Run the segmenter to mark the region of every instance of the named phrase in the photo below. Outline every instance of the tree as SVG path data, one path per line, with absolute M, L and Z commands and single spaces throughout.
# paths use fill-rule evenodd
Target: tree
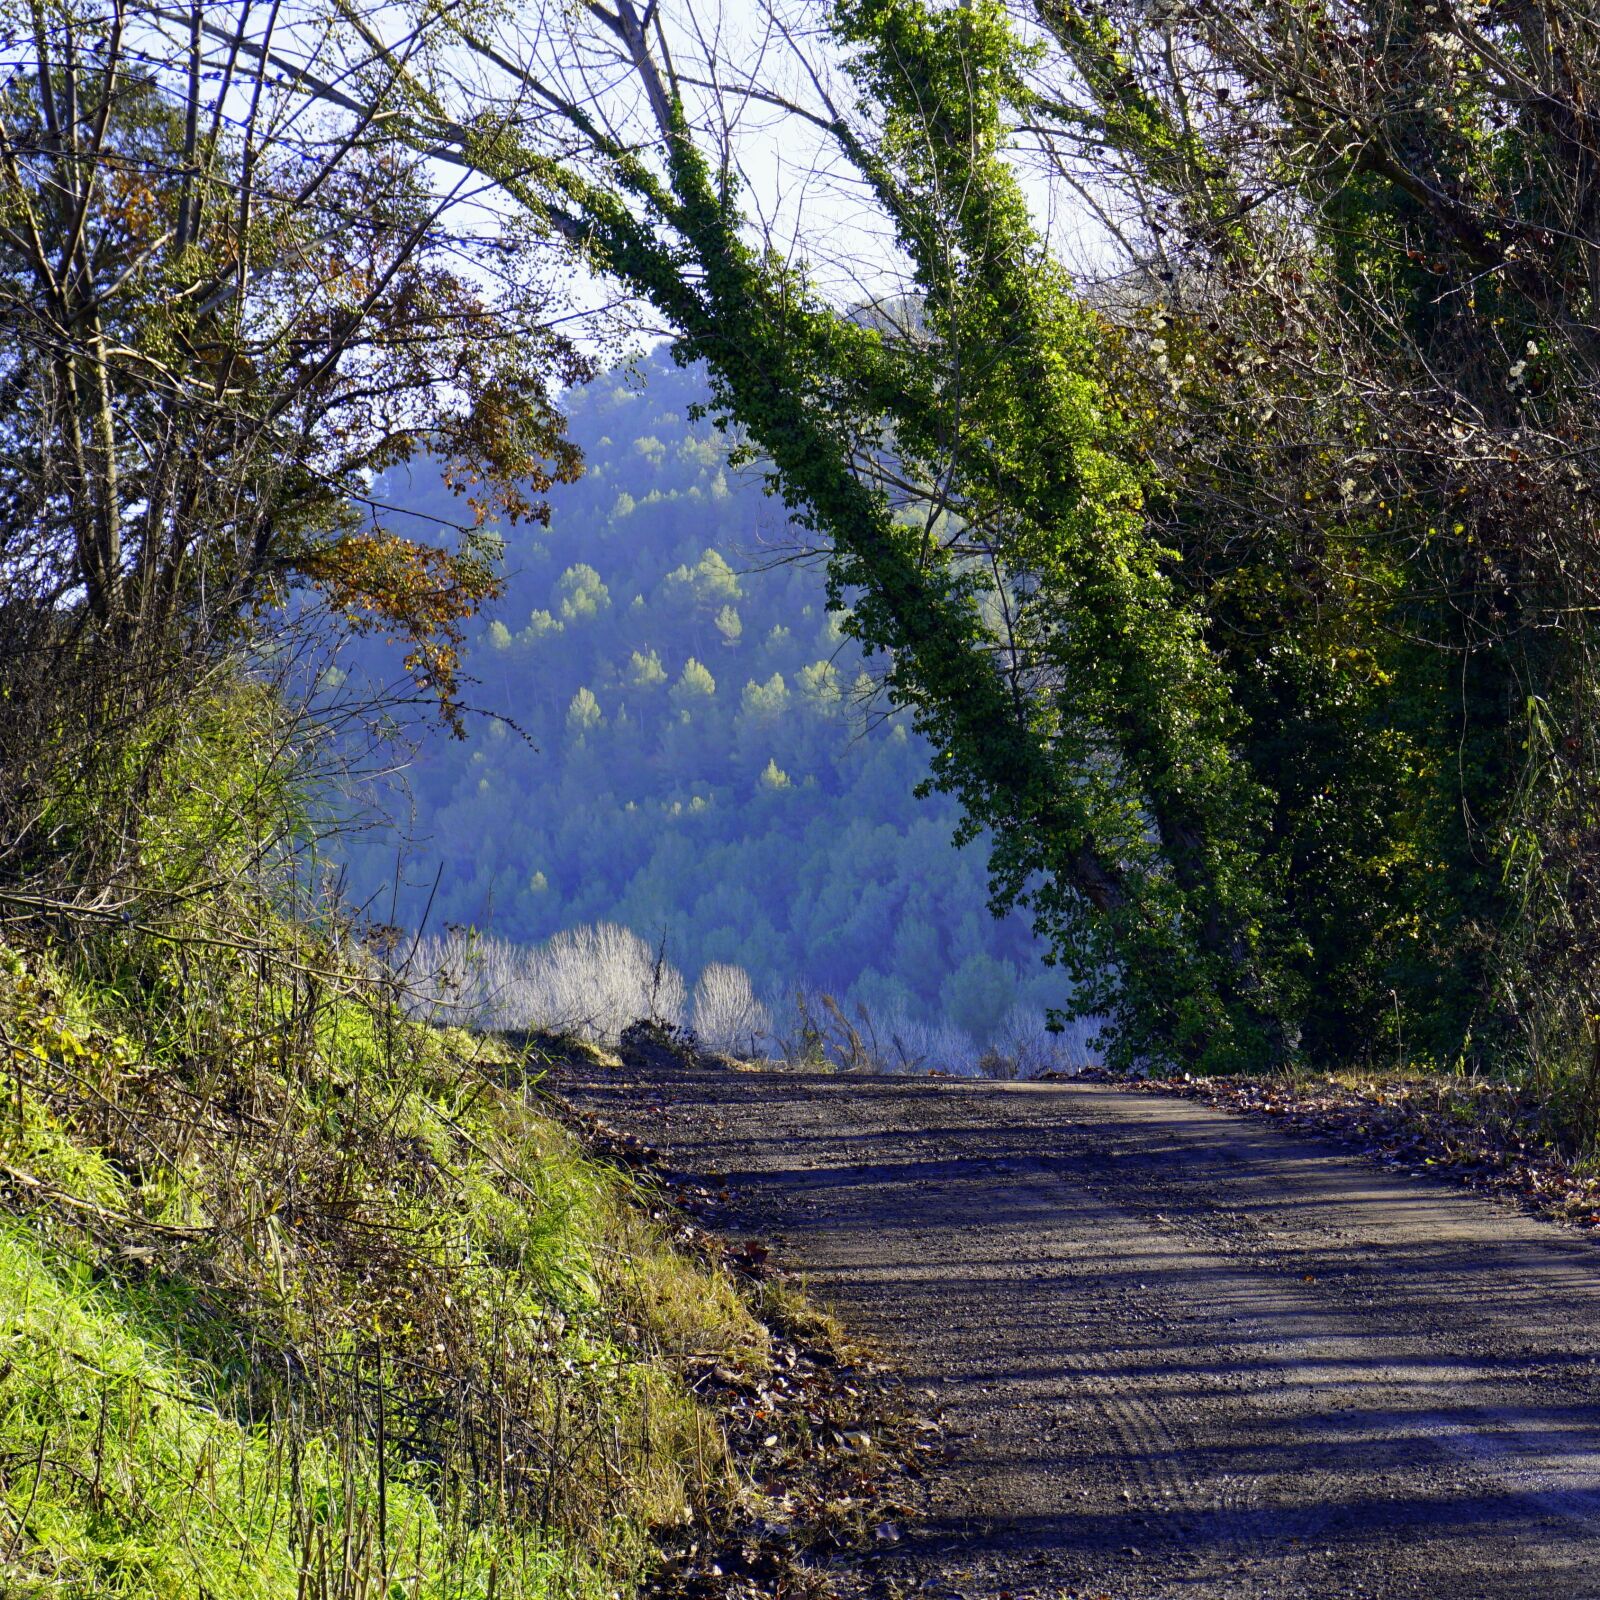
M 737 576 L 724 557 L 715 548 L 707 548 L 691 574 L 691 581 L 697 602 L 706 609 L 715 606 L 725 609 L 741 597 L 741 587 Z
M 737 647 L 742 636 L 743 626 L 738 611 L 731 605 L 724 605 L 718 612 L 714 620 L 724 646 L 728 648 Z
M 789 689 L 781 673 L 774 673 L 765 683 L 753 680 L 746 682 L 741 694 L 741 709 L 745 717 L 754 722 L 771 725 L 787 714 L 790 703 Z
M 656 651 L 652 648 L 643 653 L 637 650 L 631 652 L 628 679 L 633 686 L 647 690 L 655 689 L 665 682 L 667 675 Z
M 1017 974 L 1010 964 L 981 953 L 971 956 L 945 980 L 940 990 L 946 1017 L 981 1046 L 992 1044 L 1016 997 Z
M 580 737 L 600 726 L 603 720 L 603 715 L 597 698 L 586 685 L 578 689 L 568 706 L 566 721 L 569 730 Z
M 1596 24 L 1556 4 L 1493 10 L 1255 0 L 1200 7 L 1038 0 L 1039 42 L 1024 47 L 1001 4 L 838 0 L 818 36 L 770 28 L 801 70 L 756 80 L 633 0 L 594 1 L 537 54 L 455 17 L 438 23 L 519 108 L 516 130 L 491 148 L 472 140 L 444 51 L 433 78 L 410 77 L 413 139 L 453 150 L 669 322 L 714 375 L 718 415 L 735 421 L 831 558 L 836 603 L 855 598 L 848 629 L 888 655 L 887 693 L 913 710 L 938 751 L 932 782 L 960 796 L 973 828 L 991 829 L 996 905 L 1024 902 L 1129 1056 L 1211 1065 L 1337 1053 L 1398 1018 L 1423 1022 L 1433 1056 L 1449 1060 L 1517 1019 L 1509 1003 L 1541 953 L 1561 973 L 1548 998 L 1569 1039 L 1588 1027 L 1600 948 L 1586 922 L 1595 827 L 1592 482 L 1596 147 L 1585 89 L 1600 58 Z M 765 249 L 740 189 L 735 122 L 764 106 L 846 165 L 872 205 L 902 283 L 866 306 L 828 299 L 800 250 Z M 1024 137 L 1099 216 L 1130 273 L 1082 295 L 1033 224 L 1010 155 Z M 396 49 L 366 31 L 366 46 L 391 65 Z
M 748 247 L 741 236 L 731 172 L 708 161 L 685 115 L 684 90 L 629 0 L 609 12 L 590 8 L 646 91 L 662 160 L 654 167 L 526 61 L 516 69 L 544 105 L 588 141 L 591 169 L 541 159 L 526 146 L 483 167 L 675 322 L 685 355 L 704 357 L 716 380 L 718 404 L 771 459 L 774 485 L 832 545 L 836 588 L 861 591 L 848 628 L 893 657 L 887 683 L 941 750 L 933 781 L 961 795 L 973 828 L 993 831 L 996 906 L 1026 901 L 1094 1005 L 1115 1010 L 1128 1050 L 1199 1060 L 1277 1059 L 1290 1039 L 1260 955 L 1265 929 L 1248 847 L 1262 803 L 1226 749 L 1227 701 L 1189 610 L 1162 571 L 1160 546 L 1140 534 L 1138 477 L 1115 452 L 1115 403 L 1096 375 L 1093 324 L 1037 249 L 1019 192 L 998 158 L 1003 111 L 1018 56 L 1002 16 L 989 6 L 935 14 L 914 6 L 840 7 L 835 29 L 858 54 L 857 84 L 877 123 L 873 148 L 831 105 L 829 128 L 898 226 L 924 301 L 937 308 L 939 339 L 896 338 L 820 302 L 800 276 Z M 918 528 L 897 516 L 890 494 L 898 482 L 923 500 L 939 486 L 938 520 Z M 998 640 L 985 629 L 981 597 L 993 583 L 1014 631 Z M 947 372 L 970 334 L 977 353 L 954 410 Z M 460 46 L 504 66 L 500 49 L 464 28 Z M 920 141 L 905 105 L 949 123 Z M 432 90 L 417 98 L 418 113 L 441 104 Z
M 673 703 L 686 713 L 714 697 L 716 687 L 713 675 L 695 657 L 690 657 L 686 662 L 678 679 L 670 692 Z
M 206 8 L 48 3 L 0 8 L 0 23 L 17 63 L 0 101 L 0 616 L 0 870 L 12 878 L 60 874 L 61 830 L 49 818 L 63 785 L 90 791 L 129 748 L 115 737 L 170 709 L 226 655 L 245 646 L 293 590 L 309 591 L 344 628 L 400 638 L 416 688 L 455 716 L 461 623 L 496 591 L 492 545 L 473 526 L 490 514 L 542 516 L 541 493 L 578 472 L 550 388 L 586 370 L 571 343 L 550 328 L 537 265 L 453 228 L 418 156 L 381 132 L 396 86 L 369 74 L 336 121 L 270 66 L 271 7 L 234 6 L 220 35 Z M 380 531 L 364 513 L 371 475 L 422 448 L 438 455 L 467 499 L 467 524 L 451 548 Z M 137 855 L 137 820 L 106 792 L 104 823 L 83 833 L 71 875 L 92 895 Z M 318 49 L 312 19 L 301 42 Z
M 596 570 L 588 563 L 578 563 L 568 568 L 558 581 L 552 596 L 552 603 L 563 621 L 567 623 L 596 617 L 610 606 L 609 592 Z
M 838 705 L 842 697 L 837 669 L 831 661 L 819 660 L 803 668 L 799 675 L 800 694 L 805 703 L 821 714 L 831 714 Z
M 1594 925 L 1596 768 L 1593 469 L 1597 350 L 1593 330 L 1600 205 L 1588 87 L 1600 69 L 1600 27 L 1582 8 L 1260 3 L 1168 8 L 1154 32 L 1140 7 L 1040 2 L 1037 13 L 1063 52 L 1038 77 L 1030 116 L 1060 161 L 1103 195 L 1108 162 L 1121 169 L 1121 222 L 1139 243 L 1168 358 L 1182 354 L 1191 394 L 1182 426 L 1153 444 L 1173 486 L 1166 517 L 1188 569 L 1227 577 L 1228 607 L 1214 606 L 1219 625 L 1294 641 L 1258 709 L 1250 760 L 1274 765 L 1285 873 L 1319 876 L 1337 888 L 1305 929 L 1317 959 L 1323 1030 L 1342 1048 L 1383 1027 L 1383 1002 L 1436 1059 L 1591 1049 L 1600 983 Z

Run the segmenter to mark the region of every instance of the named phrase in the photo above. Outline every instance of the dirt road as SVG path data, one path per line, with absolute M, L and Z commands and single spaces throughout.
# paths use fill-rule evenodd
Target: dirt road
M 1109 1596 L 1122 1600 L 1365 1596 L 1468 1600 L 1579 1600 L 1600 1594 L 1600 1247 L 1501 1205 L 1426 1180 L 1388 1174 L 1334 1147 L 1184 1102 L 1091 1084 L 1011 1085 L 678 1069 L 595 1071 L 564 1086 L 586 1108 L 659 1146 L 684 1174 L 726 1174 L 736 1225 L 768 1234 L 853 1325 L 882 1336 L 899 1352 L 908 1385 L 933 1391 L 956 1436 L 956 1456 L 936 1484 L 934 1514 L 908 1543 L 905 1575 L 936 1593 Z

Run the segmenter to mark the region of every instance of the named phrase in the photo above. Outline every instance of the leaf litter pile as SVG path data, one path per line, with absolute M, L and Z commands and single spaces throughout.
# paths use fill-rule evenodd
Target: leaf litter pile
M 713 1182 L 697 1183 L 670 1175 L 657 1148 L 559 1100 L 559 1113 L 594 1155 L 627 1168 L 651 1198 L 651 1217 L 682 1249 L 722 1262 L 768 1332 L 770 1356 L 764 1371 L 739 1370 L 712 1356 L 690 1358 L 684 1374 L 694 1391 L 716 1412 L 738 1466 L 740 1484 L 726 1496 L 696 1508 L 691 1523 L 658 1532 L 661 1560 L 651 1587 L 660 1600 L 748 1600 L 883 1592 L 881 1569 L 921 1510 L 924 1478 L 950 1455 L 931 1391 L 907 1393 L 879 1352 L 844 1333 L 832 1318 L 808 1302 L 762 1240 L 729 1233 L 730 1190 Z
M 1230 1112 L 1270 1121 L 1281 1128 L 1335 1138 L 1392 1171 L 1434 1174 L 1512 1201 L 1532 1213 L 1588 1230 L 1600 1230 L 1600 1174 L 1593 1161 L 1565 1153 L 1550 1136 L 1547 1110 L 1525 1093 L 1505 1084 L 1460 1077 L 1400 1073 L 1261 1077 L 1229 1075 L 1211 1077 L 1115 1075 L 1094 1068 L 1079 1075 L 1080 1080 L 1116 1082 L 1147 1092 L 1187 1097 Z

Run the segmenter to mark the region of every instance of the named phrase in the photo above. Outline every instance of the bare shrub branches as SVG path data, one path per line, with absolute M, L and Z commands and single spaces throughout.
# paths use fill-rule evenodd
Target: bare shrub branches
M 753 991 L 748 974 L 741 968 L 725 963 L 711 963 L 703 970 L 693 989 L 690 1025 L 696 1038 L 708 1047 L 732 1056 L 754 1057 L 771 1033 L 771 1016 Z
M 567 1033 L 614 1045 L 627 1025 L 641 1019 L 676 1028 L 684 1023 L 688 993 L 681 974 L 632 931 L 614 924 L 598 924 L 559 933 L 542 945 L 530 948 L 464 931 L 424 938 L 408 956 L 406 978 L 419 994 L 417 1004 L 443 1019 L 499 1030 Z

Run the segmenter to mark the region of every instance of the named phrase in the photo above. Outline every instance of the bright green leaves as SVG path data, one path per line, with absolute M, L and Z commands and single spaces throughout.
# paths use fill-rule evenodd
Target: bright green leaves
M 1229 694 L 1202 637 L 1201 618 L 1166 575 L 1167 554 L 1142 518 L 1143 487 L 1106 374 L 1098 323 L 1036 238 L 1020 188 L 1002 156 L 1008 104 L 1018 96 L 1023 55 L 999 6 L 935 9 L 899 0 L 836 6 L 841 33 L 857 47 L 850 68 L 883 140 L 865 164 L 915 266 L 927 338 L 918 346 L 926 381 L 897 398 L 891 422 L 902 473 L 935 486 L 968 534 L 952 547 L 951 581 L 999 596 L 970 642 L 1010 664 L 1012 732 L 1040 757 L 1018 818 L 1013 795 L 963 788 L 969 808 L 996 832 L 1000 898 L 1021 897 L 1040 872 L 1067 887 L 1088 855 L 1117 877 L 1116 903 L 1088 922 L 1071 893 L 1035 904 L 1060 956 L 1076 967 L 1116 973 L 1105 994 L 1131 1051 L 1190 1060 L 1272 1056 L 1283 1033 L 1261 957 L 1260 930 L 1271 913 L 1253 858 L 1265 797 L 1231 755 Z M 957 731 L 937 728 L 952 757 L 935 774 L 941 786 L 961 786 L 972 765 Z M 937 725 L 943 709 L 918 702 Z

